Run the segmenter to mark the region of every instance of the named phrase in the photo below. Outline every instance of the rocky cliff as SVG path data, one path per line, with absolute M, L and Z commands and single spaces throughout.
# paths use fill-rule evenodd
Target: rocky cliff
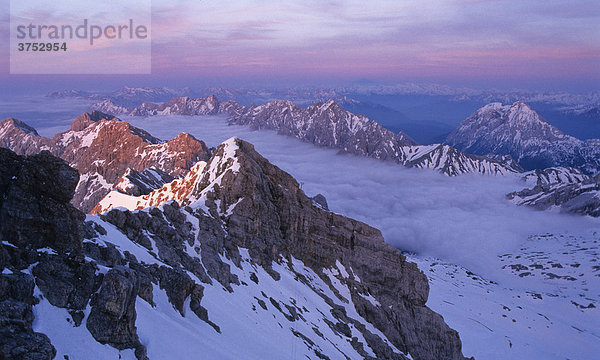
M 0 148 L 1 166 L 1 280 L 11 286 L 2 287 L 2 319 L 15 325 L 9 329 L 3 326 L 0 348 L 8 358 L 24 354 L 37 354 L 29 358 L 47 359 L 53 357 L 77 358 L 115 351 L 126 358 L 195 358 L 199 352 L 213 358 L 257 358 L 289 356 L 291 351 L 311 359 L 349 358 L 354 359 L 463 359 L 459 337 L 438 315 L 426 307 L 428 289 L 427 278 L 397 250 L 386 244 L 379 231 L 365 224 L 315 207 L 293 178 L 261 157 L 250 144 L 234 138 L 219 146 L 201 167 L 186 196 L 134 212 L 115 208 L 99 216 L 88 216 L 83 224 L 83 215 L 67 203 L 77 184 L 77 172 L 47 153 L 24 158 Z M 81 338 L 87 347 L 67 345 Z M 32 307 L 39 316 L 33 324 Z M 235 351 L 243 344 L 244 355 Z

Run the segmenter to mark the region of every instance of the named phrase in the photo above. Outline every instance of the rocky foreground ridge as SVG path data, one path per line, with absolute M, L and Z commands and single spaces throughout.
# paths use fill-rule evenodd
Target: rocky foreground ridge
M 48 359 L 85 357 L 155 359 L 168 357 L 193 358 L 200 353 L 213 358 L 243 358 L 286 357 L 291 351 L 312 359 L 358 358 L 375 359 L 463 359 L 458 334 L 447 326 L 439 315 L 427 308 L 428 286 L 426 277 L 398 251 L 385 243 L 379 231 L 365 224 L 321 209 L 304 194 L 294 179 L 259 155 L 251 144 L 233 138 L 216 149 L 201 170 L 185 196 L 172 198 L 159 206 L 132 211 L 121 208 L 86 217 L 69 203 L 78 182 L 77 172 L 48 152 L 24 157 L 0 148 L 0 265 L 2 269 L 0 293 L 0 350 L 6 358 Z

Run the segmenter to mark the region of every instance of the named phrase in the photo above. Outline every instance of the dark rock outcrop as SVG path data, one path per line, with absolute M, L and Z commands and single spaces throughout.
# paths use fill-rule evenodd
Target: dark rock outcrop
M 116 183 L 114 189 L 123 193 L 135 196 L 145 195 L 174 180 L 174 177 L 159 169 L 151 168 L 145 169 L 142 171 L 138 171 L 128 168 L 120 179 Z
M 78 180 L 77 171 L 69 166 L 65 161 L 55 157 L 46 151 L 36 155 L 20 156 L 7 149 L 0 148 L 0 236 L 2 255 L 0 282 L 0 318 L 3 326 L 0 332 L 0 357 L 10 359 L 52 359 L 57 353 L 46 335 L 33 332 L 32 325 L 34 318 L 32 308 L 40 299 L 33 296 L 34 285 L 38 287 L 46 300 L 55 307 L 69 309 L 76 327 L 82 323 L 84 316 L 83 312 L 95 291 L 112 277 L 102 283 L 102 275 L 95 274 L 98 269 L 95 262 L 84 260 L 82 242 L 84 235 L 84 214 L 69 204 Z M 138 340 L 133 326 L 133 334 L 116 331 L 122 323 L 116 322 L 114 327 L 101 338 L 117 348 L 138 348 L 141 355 L 145 352 Z M 118 303 L 122 301 L 118 294 L 105 291 L 108 286 L 102 286 L 101 297 L 92 308 L 92 324 L 102 323 L 106 324 L 113 323 L 112 312 L 93 311 L 111 302 Z M 130 323 L 135 322 L 135 312 L 125 311 L 125 318 Z M 137 287 L 127 299 L 131 303 L 137 295 Z M 27 268 L 32 268 L 31 275 L 21 272 Z M 12 275 L 5 274 L 3 269 L 8 269 Z
M 21 248 L 30 248 L 37 249 L 45 247 L 49 247 L 60 253 L 74 252 L 80 252 L 83 233 L 82 223 L 84 215 L 68 203 L 72 196 L 79 179 L 77 171 L 69 167 L 66 162 L 53 156 L 47 151 L 27 157 L 19 156 L 4 148 L 0 148 L 0 219 L 0 240 L 6 240 Z
M 33 297 L 34 281 L 32 276 L 25 274 L 0 274 L 0 358 L 8 359 L 47 360 L 55 358 L 56 351 L 46 335 L 34 332 L 32 328 L 34 318 L 32 306 L 37 300 Z
M 132 270 L 122 267 L 115 267 L 107 272 L 103 280 L 98 294 L 93 297 L 91 303 L 91 310 L 86 323 L 86 327 L 97 341 L 104 344 L 108 344 L 118 349 L 136 348 L 141 346 L 136 332 L 135 321 L 136 317 L 135 306 L 135 301 L 139 288 L 136 274 Z

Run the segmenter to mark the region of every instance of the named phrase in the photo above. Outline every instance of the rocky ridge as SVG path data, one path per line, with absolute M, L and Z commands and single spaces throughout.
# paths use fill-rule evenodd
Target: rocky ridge
M 84 212 L 90 211 L 116 184 L 128 169 L 141 172 L 149 168 L 159 169 L 171 177 L 185 174 L 193 164 L 200 160 L 206 160 L 210 153 L 206 145 L 189 134 L 183 133 L 166 142 L 156 138 L 144 131 L 114 117 L 97 111 L 92 111 L 76 118 L 68 131 L 57 134 L 51 139 L 39 136 L 34 129 L 19 121 L 12 119 L 6 119 L 0 123 L 0 145 L 23 155 L 35 154 L 45 149 L 68 162 L 80 172 L 80 180 L 73 199 L 73 204 Z
M 43 243 L 36 247 L 12 243 L 13 236 L 3 238 L 4 272 L 31 276 L 43 297 L 35 301 L 69 310 L 71 326 L 83 325 L 96 341 L 108 344 L 117 349 L 134 349 L 139 360 L 164 350 L 175 351 L 162 335 L 155 337 L 145 325 L 160 311 L 179 312 L 176 322 L 203 328 L 196 343 L 229 341 L 236 336 L 225 315 L 233 312 L 269 325 L 268 329 L 282 341 L 286 338 L 299 339 L 298 350 L 310 358 L 329 358 L 406 359 L 409 355 L 416 359 L 462 359 L 459 335 L 447 326 L 441 317 L 426 307 L 428 288 L 426 277 L 397 250 L 384 243 L 379 231 L 363 223 L 326 211 L 312 203 L 293 178 L 261 157 L 250 144 L 238 139 L 231 139 L 218 147 L 203 167 L 187 196 L 179 201 L 167 201 L 158 206 L 135 211 L 113 209 L 99 216 L 88 216 L 85 224 L 74 222 L 81 230 L 75 233 L 74 247 L 65 249 Z M 276 344 L 262 339 L 260 347 L 289 353 L 289 348 L 277 350 Z M 147 349 L 139 343 L 140 331 L 148 341 L 161 343 Z M 7 209 L 22 207 L 25 202 L 16 200 L 2 204 Z M 153 321 L 163 321 L 163 329 L 169 329 L 168 316 L 161 315 Z M 70 355 L 66 348 L 56 348 L 58 355 Z M 162 298 L 168 299 L 172 310 L 162 307 Z M 77 181 L 76 177 L 68 182 L 72 194 Z M 58 335 L 47 329 L 50 341 Z M 56 292 L 65 281 L 67 290 Z M 222 308 L 222 304 L 239 304 L 235 307 Z M 279 293 L 291 285 L 292 292 Z M 12 155 L 21 162 L 29 159 Z M 61 205 L 69 207 L 66 197 Z
M 595 217 L 600 216 L 600 175 L 592 178 L 582 173 L 580 170 L 568 168 L 552 168 L 543 170 L 537 170 L 527 173 L 523 176 L 523 180 L 533 187 L 508 194 L 507 198 L 514 203 L 518 205 L 524 205 L 532 207 L 538 210 L 558 209 L 562 212 L 581 215 L 587 215 Z

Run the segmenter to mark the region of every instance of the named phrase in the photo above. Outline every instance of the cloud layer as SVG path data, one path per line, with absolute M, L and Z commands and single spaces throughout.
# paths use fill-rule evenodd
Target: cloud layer
M 537 211 L 514 206 L 505 200 L 504 194 L 523 187 L 516 177 L 465 176 L 450 178 L 428 170 L 407 169 L 394 164 L 353 156 L 337 155 L 335 150 L 321 148 L 269 131 L 250 131 L 247 127 L 227 126 L 223 118 L 215 117 L 158 116 L 147 118 L 129 118 L 125 119 L 159 137 L 171 138 L 181 131 L 186 131 L 214 146 L 232 136 L 237 136 L 253 143 L 258 151 L 273 163 L 294 176 L 302 185 L 305 192 L 310 196 L 320 193 L 326 196 L 331 210 L 363 221 L 381 230 L 387 242 L 401 249 L 437 257 L 465 265 L 476 271 L 494 273 L 486 265 L 493 263 L 496 255 L 513 250 L 530 235 L 544 233 L 577 233 L 600 227 L 598 220 Z

